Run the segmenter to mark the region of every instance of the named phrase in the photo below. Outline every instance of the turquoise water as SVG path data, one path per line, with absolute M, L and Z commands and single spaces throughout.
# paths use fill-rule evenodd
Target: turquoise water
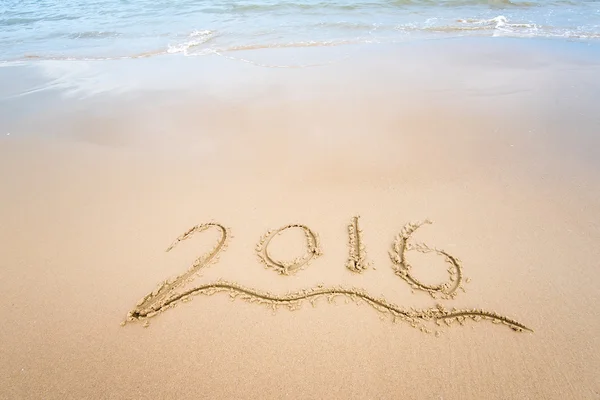
M 333 46 L 355 43 L 384 43 L 459 36 L 542 37 L 563 40 L 594 41 L 600 39 L 600 1 L 447 0 L 330 0 L 246 0 L 242 1 L 186 0 L 138 0 L 0 0 L 0 61 L 64 59 L 90 60 L 149 57 L 157 55 L 191 56 L 242 51 L 246 49 Z

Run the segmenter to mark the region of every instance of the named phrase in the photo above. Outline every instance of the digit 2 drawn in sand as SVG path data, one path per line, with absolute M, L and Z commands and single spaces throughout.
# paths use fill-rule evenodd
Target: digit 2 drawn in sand
M 359 288 L 346 288 L 342 286 L 323 287 L 323 285 L 281 295 L 246 287 L 236 283 L 219 280 L 215 282 L 204 284 L 182 292 L 175 290 L 184 283 L 192 281 L 194 276 L 200 269 L 217 260 L 218 254 L 226 248 L 230 235 L 230 231 L 218 223 L 209 223 L 195 226 L 176 239 L 174 243 L 166 250 L 169 251 L 181 241 L 190 238 L 195 232 L 201 232 L 213 227 L 221 231 L 221 236 L 216 245 L 212 250 L 195 260 L 189 270 L 180 276 L 161 283 L 155 290 L 141 299 L 133 310 L 129 312 L 125 322 L 143 320 L 144 326 L 148 326 L 148 319 L 174 306 L 180 301 L 185 302 L 198 294 L 209 295 L 221 292 L 228 292 L 232 300 L 239 298 L 248 302 L 266 305 L 274 310 L 283 306 L 295 311 L 307 300 L 314 306 L 317 299 L 325 297 L 332 303 L 339 295 L 357 303 L 365 303 L 385 316 L 391 316 L 393 321 L 404 321 L 426 333 L 431 333 L 431 322 L 440 327 L 442 323 L 452 325 L 455 321 L 462 325 L 468 320 L 478 321 L 489 320 L 497 324 L 503 324 L 518 332 L 533 330 L 519 322 L 494 312 L 480 309 L 447 309 L 439 303 L 434 307 L 420 310 L 412 309 L 407 310 L 382 298 L 378 298 Z M 409 244 L 408 240 L 417 228 L 430 221 L 406 224 L 395 241 L 391 255 L 397 273 L 415 288 L 429 292 L 430 294 L 441 293 L 443 298 L 453 298 L 458 288 L 462 287 L 462 268 L 458 259 L 441 250 L 430 247 L 424 244 Z M 256 249 L 260 258 L 268 267 L 273 268 L 282 274 L 296 271 L 320 254 L 317 235 L 304 225 L 293 224 L 268 232 L 260 241 Z M 414 250 L 426 253 L 433 252 L 445 256 L 450 265 L 451 283 L 434 286 L 425 285 L 414 278 L 410 273 L 410 266 L 407 262 L 405 253 L 410 250 Z M 268 245 L 273 236 L 290 228 L 299 228 L 303 230 L 307 239 L 308 250 L 306 254 L 291 262 L 283 262 L 275 260 L 268 254 Z M 356 218 L 354 227 L 358 238 L 359 229 Z M 356 241 L 354 246 L 361 246 Z
M 460 260 L 443 250 L 429 247 L 426 243 L 417 243 L 413 244 L 409 243 L 412 235 L 417 229 L 426 224 L 431 224 L 433 223 L 429 220 L 419 222 L 406 224 L 393 242 L 393 249 L 390 253 L 390 257 L 396 274 L 406 281 L 413 289 L 427 291 L 434 299 L 438 293 L 442 299 L 453 299 L 457 294 L 458 289 L 464 290 L 462 283 L 463 279 L 462 266 Z M 413 250 L 423 253 L 434 253 L 443 256 L 448 264 L 449 281 L 438 285 L 427 285 L 421 282 L 411 274 L 412 267 L 406 257 L 406 252 Z
M 175 290 L 185 283 L 193 281 L 195 274 L 201 269 L 214 262 L 218 262 L 218 254 L 222 251 L 226 249 L 230 236 L 230 231 L 222 225 L 217 223 L 207 223 L 197 225 L 193 227 L 180 236 L 167 248 L 167 252 L 171 251 L 178 243 L 191 237 L 196 233 L 205 231 L 211 228 L 215 228 L 219 230 L 221 235 L 213 249 L 197 258 L 186 272 L 176 277 L 160 283 L 156 289 L 141 299 L 133 310 L 128 313 L 127 320 L 132 321 L 151 317 L 167 309 L 175 306 L 178 301 L 184 302 L 188 300 L 187 294 L 196 291 L 197 288 L 183 293 L 179 293 Z
M 312 260 L 322 254 L 320 249 L 318 236 L 305 225 L 295 224 L 291 224 L 280 228 L 268 231 L 260 240 L 256 248 L 259 259 L 267 267 L 276 270 L 279 274 L 288 275 L 297 271 L 307 265 Z M 306 239 L 307 251 L 301 256 L 291 261 L 284 261 L 273 258 L 269 253 L 268 247 L 274 237 L 281 234 L 287 230 L 297 228 L 302 230 Z

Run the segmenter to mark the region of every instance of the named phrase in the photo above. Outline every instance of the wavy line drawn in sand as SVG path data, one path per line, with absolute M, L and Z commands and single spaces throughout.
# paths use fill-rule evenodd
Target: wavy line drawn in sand
M 369 264 L 366 259 L 366 251 L 363 240 L 362 234 L 362 230 L 359 225 L 359 215 L 353 217 L 348 227 L 349 240 L 348 244 L 349 250 L 349 257 L 346 264 L 346 268 L 355 273 L 361 273 L 369 267 Z
M 319 243 L 319 239 L 316 233 L 311 230 L 307 226 L 299 224 L 290 224 L 277 229 L 269 230 L 260 240 L 256 247 L 256 251 L 259 259 L 267 268 L 271 268 L 283 275 L 288 275 L 297 271 L 308 265 L 309 262 L 322 254 Z M 280 235 L 289 229 L 297 228 L 302 230 L 306 239 L 307 251 L 301 256 L 291 261 L 284 261 L 273 258 L 269 253 L 268 247 L 274 237 Z
M 227 248 L 228 242 L 231 236 L 230 230 L 218 223 L 210 222 L 194 226 L 176 239 L 166 250 L 166 253 L 170 251 L 182 241 L 189 239 L 196 233 L 202 232 L 212 228 L 219 230 L 221 235 L 216 244 L 211 250 L 197 258 L 186 272 L 178 276 L 165 281 L 161 282 L 156 289 L 144 297 L 136 304 L 135 308 L 128 313 L 127 321 L 132 321 L 151 317 L 175 305 L 178 300 L 185 301 L 180 293 L 176 292 L 176 289 L 185 283 L 192 282 L 199 271 L 209 265 L 218 261 L 219 253 Z
M 359 288 L 345 288 L 341 286 L 326 287 L 319 285 L 315 287 L 281 295 L 246 287 L 233 282 L 220 280 L 202 285 L 179 294 L 171 300 L 174 302 L 178 300 L 187 301 L 192 297 L 200 294 L 211 295 L 222 292 L 228 292 L 232 301 L 238 298 L 251 303 L 266 305 L 275 311 L 280 307 L 285 307 L 291 310 L 298 310 L 306 300 L 316 307 L 316 301 L 321 298 L 327 298 L 329 303 L 333 303 L 336 297 L 343 297 L 358 304 L 365 303 L 384 315 L 391 317 L 394 322 L 401 321 L 405 322 L 425 333 L 432 333 L 433 324 L 440 326 L 445 325 L 450 326 L 457 322 L 463 326 L 467 320 L 479 321 L 489 320 L 496 324 L 503 324 L 518 332 L 528 331 L 533 332 L 530 328 L 514 320 L 491 311 L 487 311 L 480 309 L 456 309 L 448 310 L 438 303 L 435 307 L 420 310 L 414 309 L 405 309 L 382 298 L 378 298 Z M 151 318 L 155 314 L 135 317 L 137 319 Z
M 395 239 L 393 244 L 393 248 L 389 254 L 392 261 L 394 270 L 396 274 L 407 282 L 413 289 L 428 292 L 434 299 L 438 296 L 443 299 L 455 299 L 459 289 L 464 291 L 462 265 L 460 259 L 451 255 L 445 251 L 437 248 L 433 248 L 424 243 L 408 243 L 412 235 L 417 229 L 426 224 L 433 224 L 429 219 L 424 221 L 412 222 L 405 225 Z M 449 274 L 449 281 L 436 285 L 428 285 L 420 281 L 411 274 L 412 265 L 407 260 L 406 253 L 412 250 L 425 254 L 430 253 L 435 253 L 444 257 L 449 266 L 447 270 Z

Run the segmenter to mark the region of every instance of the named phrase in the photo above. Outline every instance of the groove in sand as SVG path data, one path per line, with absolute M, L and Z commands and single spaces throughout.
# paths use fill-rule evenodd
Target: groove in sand
M 337 296 L 344 296 L 356 302 L 363 301 L 379 312 L 391 316 L 394 321 L 399 320 L 406 322 L 426 333 L 432 333 L 431 329 L 427 327 L 427 322 L 432 322 L 439 326 L 442 321 L 449 325 L 456 321 L 462 325 L 468 319 L 476 321 L 484 319 L 503 324 L 518 332 L 527 331 L 533 332 L 531 329 L 517 321 L 493 312 L 479 309 L 453 309 L 449 311 L 439 304 L 435 307 L 421 310 L 412 309 L 407 310 L 384 299 L 375 297 L 359 288 L 329 287 L 320 286 L 280 295 L 242 286 L 237 283 L 220 280 L 215 282 L 205 284 L 181 293 L 171 298 L 169 303 L 164 305 L 161 309 L 150 312 L 142 312 L 128 315 L 128 321 L 142 320 L 154 316 L 158 312 L 174 307 L 177 301 L 190 301 L 191 297 L 199 294 L 210 295 L 221 292 L 228 292 L 232 300 L 239 298 L 249 302 L 267 305 L 275 310 L 281 305 L 293 310 L 300 308 L 304 300 L 308 300 L 313 306 L 318 298 L 327 297 L 330 303 Z
M 359 226 L 359 215 L 352 218 L 351 222 L 348 226 L 349 240 L 348 247 L 349 245 L 349 258 L 346 264 L 346 268 L 353 272 L 360 273 L 367 269 L 369 265 L 366 259 L 366 251 L 362 237 L 362 231 Z
M 432 248 L 424 243 L 418 243 L 414 244 L 408 243 L 412 235 L 417 229 L 426 224 L 431 224 L 433 223 L 429 220 L 406 224 L 394 240 L 393 247 L 389 254 L 392 261 L 394 270 L 396 274 L 407 282 L 413 289 L 418 290 L 426 291 L 435 299 L 439 294 L 442 299 L 454 299 L 458 293 L 458 288 L 464 291 L 463 284 L 463 278 L 462 265 L 460 259 L 451 255 L 445 251 L 437 248 Z M 436 285 L 428 285 L 421 282 L 411 274 L 412 265 L 407 261 L 406 252 L 413 250 L 423 253 L 435 253 L 444 257 L 446 262 L 450 264 L 448 268 L 449 277 L 449 281 Z
M 218 253 L 226 249 L 229 240 L 231 235 L 229 230 L 220 224 L 211 222 L 194 226 L 176 239 L 166 250 L 168 252 L 174 248 L 178 243 L 191 237 L 196 233 L 205 231 L 211 228 L 215 228 L 219 230 L 221 235 L 215 246 L 208 252 L 197 258 L 186 272 L 174 278 L 161 282 L 155 290 L 141 299 L 133 310 L 129 312 L 128 317 L 138 318 L 140 316 L 151 316 L 182 297 L 175 290 L 184 283 L 190 282 L 194 279 L 194 275 L 201 269 L 218 260 Z
M 308 264 L 313 259 L 322 254 L 319 244 L 319 240 L 317 235 L 305 225 L 297 224 L 290 224 L 277 229 L 268 231 L 260 240 L 256 247 L 256 251 L 261 262 L 267 267 L 276 270 L 279 274 L 286 275 L 294 273 Z M 274 237 L 281 234 L 287 230 L 293 228 L 298 228 L 302 230 L 306 238 L 307 251 L 301 256 L 291 261 L 284 261 L 275 259 L 269 254 L 268 247 Z

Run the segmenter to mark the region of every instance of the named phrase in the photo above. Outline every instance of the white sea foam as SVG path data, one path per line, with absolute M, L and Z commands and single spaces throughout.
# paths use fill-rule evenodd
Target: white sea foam
M 477 35 L 484 35 L 489 34 L 495 36 L 497 32 L 521 33 L 524 35 L 535 36 L 544 36 L 545 32 L 539 31 L 539 26 L 533 23 L 514 23 L 509 21 L 507 17 L 501 15 L 488 19 L 459 19 L 449 23 L 446 19 L 430 18 L 423 23 L 409 23 L 396 26 L 395 30 L 403 32 L 407 34 L 416 33 L 433 33 L 438 34 L 442 33 L 463 36 L 470 34 Z
M 508 21 L 506 17 L 501 15 L 490 19 L 460 19 L 456 22 L 477 25 L 485 25 L 487 26 L 492 25 L 496 26 L 501 25 L 505 25 Z
M 489 19 L 459 19 L 457 22 L 464 24 L 468 24 L 473 25 L 490 27 L 496 29 L 519 28 L 532 28 L 536 29 L 539 27 L 535 24 L 531 23 L 515 23 L 509 22 L 507 17 L 502 15 Z
M 215 35 L 214 31 L 206 30 L 193 30 L 188 36 L 188 41 L 174 45 L 169 45 L 168 48 L 167 53 L 173 54 L 176 53 L 183 53 L 184 55 L 188 55 L 189 50 L 194 47 L 198 46 L 207 42 L 212 39 Z

